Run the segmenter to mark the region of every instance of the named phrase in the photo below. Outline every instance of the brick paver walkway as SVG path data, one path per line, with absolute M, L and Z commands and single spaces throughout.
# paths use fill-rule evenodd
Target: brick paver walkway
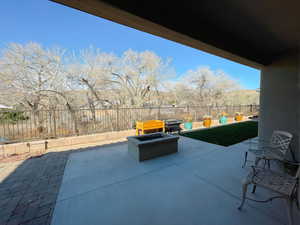
M 21 162 L 9 163 L 0 164 L 0 225 L 48 225 L 50 224 L 53 211 L 63 175 L 68 156 L 73 151 L 68 151 L 64 152 L 50 152 L 41 157 L 28 159 Z

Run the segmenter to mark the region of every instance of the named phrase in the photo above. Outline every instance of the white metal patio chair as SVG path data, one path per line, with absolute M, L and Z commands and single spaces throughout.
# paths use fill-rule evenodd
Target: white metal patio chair
M 299 163 L 289 163 L 290 164 L 297 165 L 298 169 L 295 176 L 292 176 L 285 173 L 281 173 L 270 170 L 272 169 L 261 168 L 257 168 L 253 166 L 252 167 L 253 170 L 251 171 L 243 182 L 242 187 L 242 200 L 240 205 L 237 209 L 241 210 L 243 206 L 246 199 L 258 202 L 266 202 L 271 201 L 274 199 L 281 198 L 285 199 L 287 206 L 288 217 L 290 225 L 293 225 L 293 202 L 295 201 L 299 211 L 299 191 L 298 193 L 299 184 L 300 168 Z M 252 183 L 253 187 L 252 193 L 255 193 L 256 186 L 264 188 L 276 193 L 280 195 L 269 198 L 270 199 L 260 201 L 246 197 L 248 186 Z
M 286 155 L 290 147 L 290 144 L 292 140 L 293 136 L 293 135 L 288 132 L 284 131 L 275 130 L 272 135 L 269 142 L 261 139 L 254 140 L 250 140 L 249 145 L 250 145 L 248 150 L 245 154 L 244 159 L 243 168 L 245 167 L 248 160 L 248 153 L 254 154 L 255 156 L 255 167 L 262 159 L 264 162 L 265 166 L 267 162 L 268 163 L 268 167 L 270 167 L 270 160 L 276 160 L 283 161 L 286 159 Z

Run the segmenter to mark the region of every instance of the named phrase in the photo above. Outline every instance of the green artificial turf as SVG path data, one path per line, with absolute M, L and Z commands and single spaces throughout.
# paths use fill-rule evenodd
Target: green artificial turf
M 250 138 L 255 138 L 258 134 L 258 122 L 254 121 L 246 121 L 248 122 L 243 122 L 232 124 L 217 127 L 206 129 L 199 130 L 188 132 L 183 133 L 180 135 L 185 136 L 191 138 L 196 139 L 215 144 L 224 146 L 228 146 L 241 142 Z

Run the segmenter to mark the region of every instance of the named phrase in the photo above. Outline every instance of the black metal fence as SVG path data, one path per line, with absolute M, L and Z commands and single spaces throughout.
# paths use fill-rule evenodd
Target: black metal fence
M 160 107 L 138 108 L 125 108 L 103 109 L 89 110 L 91 109 L 79 109 L 74 111 L 62 110 L 41 110 L 36 112 L 28 111 L 0 111 L 0 140 L 15 141 L 20 141 L 36 139 L 46 139 L 59 137 L 80 135 L 105 132 L 110 131 L 117 131 L 131 129 L 136 120 L 165 119 L 184 119 L 188 114 L 192 117 L 194 121 L 201 121 L 204 115 L 210 115 L 216 120 L 222 112 L 226 112 L 230 116 L 234 116 L 235 112 L 241 112 L 245 115 L 250 115 L 257 114 L 259 110 L 259 105 L 239 105 L 237 106 L 198 106 L 176 107 Z

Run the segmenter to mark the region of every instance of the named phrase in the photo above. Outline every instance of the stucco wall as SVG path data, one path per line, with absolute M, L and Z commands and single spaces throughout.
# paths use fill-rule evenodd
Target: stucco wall
M 261 83 L 260 112 L 259 136 L 265 139 L 269 139 L 274 129 L 275 130 L 283 130 L 291 132 L 294 136 L 292 144 L 292 148 L 296 153 L 296 157 L 300 160 L 299 153 L 300 121 L 299 114 L 300 110 L 299 89 L 300 86 L 299 81 L 300 76 L 299 71 L 299 54 L 294 54 L 292 55 L 286 56 L 278 60 L 271 65 L 263 68 L 261 72 Z

